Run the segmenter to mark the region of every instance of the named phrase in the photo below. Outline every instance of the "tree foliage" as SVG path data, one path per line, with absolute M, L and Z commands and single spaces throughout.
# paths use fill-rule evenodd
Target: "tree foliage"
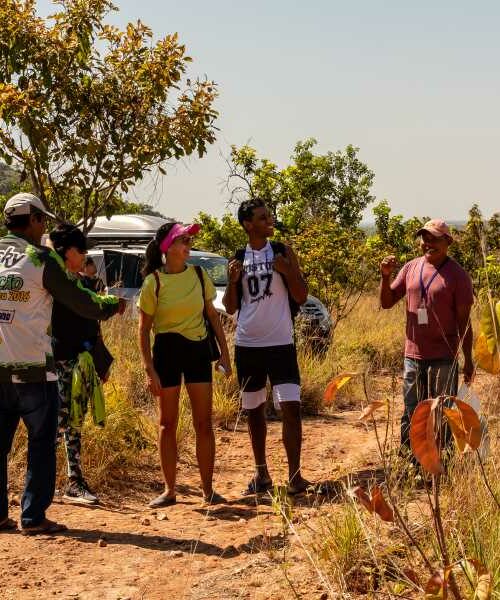
M 415 237 L 415 233 L 419 230 L 427 219 L 414 217 L 405 221 L 402 215 L 391 215 L 391 210 L 387 201 L 383 200 L 373 208 L 373 212 L 375 219 L 375 233 L 369 237 L 368 242 L 370 249 L 380 255 L 387 254 L 394 254 L 397 258 L 401 265 L 419 254 L 418 242 Z
M 213 82 L 185 79 L 185 73 L 190 60 L 176 34 L 168 35 L 154 44 L 152 30 L 139 21 L 122 31 L 104 23 L 105 16 L 115 8 L 109 0 L 60 0 L 61 10 L 47 20 L 37 17 L 34 0 L 4 0 L 0 6 L 0 157 L 8 164 L 19 164 L 23 179 L 28 179 L 36 193 L 58 214 L 75 195 L 81 204 L 80 214 L 86 228 L 100 212 L 111 210 L 118 192 L 125 192 L 149 170 L 156 168 L 162 173 L 167 162 L 197 152 L 200 158 L 215 139 L 214 122 L 217 114 L 213 107 L 216 91 Z
M 305 231 L 289 239 L 297 254 L 301 267 L 308 282 L 310 293 L 322 299 L 333 312 L 335 325 L 350 312 L 357 302 L 361 294 L 372 281 L 375 267 L 374 254 L 369 252 L 364 233 L 358 228 L 347 229 L 334 221 L 320 220 L 310 223 Z
M 373 199 L 369 192 L 375 175 L 357 157 L 358 149 L 349 145 L 344 151 L 328 152 L 323 155 L 314 153 L 315 139 L 297 142 L 289 166 L 280 169 L 268 158 L 259 158 L 255 149 L 249 146 L 233 147 L 229 161 L 228 186 L 232 203 L 251 197 L 263 198 L 276 216 L 276 237 L 294 247 L 309 284 L 310 292 L 325 302 L 334 312 L 335 323 L 347 315 L 354 306 L 361 293 L 373 278 L 374 263 L 367 254 L 365 235 L 358 227 L 364 209 Z M 197 219 L 203 228 L 197 242 L 200 247 L 231 257 L 236 248 L 243 247 L 247 241 L 245 233 L 235 218 L 227 214 L 220 220 L 200 212 Z
M 482 290 L 487 289 L 495 295 L 500 295 L 500 217 L 498 213 L 493 214 L 489 220 L 485 221 L 478 205 L 474 203 L 469 212 L 469 217 L 466 226 L 454 232 L 456 243 L 451 246 L 451 254 L 471 275 L 477 291 L 480 295 Z
M 163 214 L 147 203 L 133 202 L 125 200 L 118 192 L 115 196 L 96 216 L 104 216 L 112 214 L 147 214 L 166 218 Z M 31 187 L 27 181 L 20 183 L 20 173 L 4 164 L 0 163 L 0 215 L 3 214 L 4 205 L 10 197 L 20 191 L 31 191 Z M 59 216 L 62 220 L 74 223 L 78 222 L 81 217 L 81 207 L 80 198 L 77 194 L 72 196 L 68 196 L 66 201 L 59 211 Z M 0 226 L 0 234 L 6 232 L 4 228 Z
M 245 247 L 247 242 L 247 237 L 243 229 L 237 220 L 229 214 L 225 214 L 220 220 L 206 213 L 200 212 L 195 221 L 201 225 L 201 230 L 196 239 L 196 245 L 199 249 L 215 252 L 228 258 L 233 257 L 236 249 Z
M 297 143 L 288 166 L 281 170 L 268 158 L 259 158 L 255 149 L 247 145 L 240 148 L 233 146 L 229 163 L 229 171 L 228 182 L 233 200 L 240 200 L 242 196 L 259 197 L 265 200 L 283 226 L 286 233 L 298 234 L 306 228 L 309 222 L 319 219 L 326 219 L 346 228 L 356 227 L 360 223 L 363 211 L 374 199 L 370 192 L 374 177 L 373 173 L 358 157 L 359 149 L 349 145 L 343 151 L 329 152 L 325 154 L 315 154 L 316 139 L 311 138 Z

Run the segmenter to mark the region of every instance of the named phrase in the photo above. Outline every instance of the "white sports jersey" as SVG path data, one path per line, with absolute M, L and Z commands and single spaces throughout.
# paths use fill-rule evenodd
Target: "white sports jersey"
M 288 292 L 281 275 L 273 269 L 274 253 L 269 240 L 261 250 L 254 250 L 247 244 L 243 263 L 242 286 L 243 294 L 238 318 L 235 343 L 239 346 L 252 347 L 262 347 L 294 344 L 293 325 L 290 310 Z
M 111 296 L 98 296 L 92 292 L 83 288 L 80 282 L 71 278 L 66 274 L 62 260 L 55 252 L 43 247 L 33 245 L 23 238 L 11 233 L 0 239 L 0 383 L 14 383 L 52 381 L 57 379 L 52 351 L 50 332 L 51 317 L 54 298 L 81 316 L 92 319 L 106 319 L 118 311 L 118 299 Z

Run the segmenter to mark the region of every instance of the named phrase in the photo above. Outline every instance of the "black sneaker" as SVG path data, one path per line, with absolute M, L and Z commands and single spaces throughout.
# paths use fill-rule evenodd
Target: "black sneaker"
M 84 480 L 70 482 L 66 488 L 63 498 L 73 503 L 89 505 L 94 505 L 99 503 L 98 497 L 91 492 Z

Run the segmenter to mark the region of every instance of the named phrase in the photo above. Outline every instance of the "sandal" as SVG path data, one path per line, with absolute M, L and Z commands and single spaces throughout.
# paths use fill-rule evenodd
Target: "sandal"
M 287 490 L 287 494 L 291 496 L 298 495 L 304 493 L 316 493 L 316 486 L 310 482 L 306 480 L 302 480 L 300 484 L 296 486 L 294 485 L 288 484 Z M 319 485 L 318 490 L 320 486 Z
M 173 496 L 166 492 L 164 492 L 154 499 L 148 503 L 148 508 L 158 508 L 170 506 L 176 504 L 176 496 Z
M 27 536 L 43 534 L 53 534 L 62 532 L 67 530 L 66 525 L 52 521 L 48 519 L 44 519 L 40 524 L 33 526 L 22 526 L 21 531 L 22 535 L 27 535 Z
M 17 522 L 12 519 L 7 517 L 2 521 L 0 523 L 0 531 L 9 531 L 16 530 L 17 528 Z
M 242 493 L 243 496 L 247 496 L 259 494 L 263 494 L 273 489 L 273 485 L 272 480 L 258 481 L 255 477 L 250 480 L 246 489 Z
M 207 505 L 223 504 L 227 502 L 226 498 L 214 491 L 212 491 L 208 496 L 204 494 L 204 504 Z

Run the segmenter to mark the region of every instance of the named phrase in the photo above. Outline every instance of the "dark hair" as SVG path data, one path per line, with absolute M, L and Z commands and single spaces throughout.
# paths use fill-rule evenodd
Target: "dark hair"
M 5 216 L 5 226 L 10 230 L 23 230 L 28 228 L 30 224 L 31 218 L 31 214 L 27 214 L 23 215 L 19 215 Z
M 144 278 L 162 266 L 162 254 L 160 248 L 160 244 L 168 234 L 176 222 L 168 222 L 160 226 L 155 235 L 155 236 L 148 244 L 145 251 L 145 262 L 142 270 L 142 274 Z
M 85 267 L 90 265 L 94 265 L 95 267 L 95 262 L 93 258 L 91 256 L 87 256 L 85 259 L 84 264 Z
M 237 215 L 240 225 L 243 226 L 243 221 L 249 221 L 252 219 L 254 210 L 261 207 L 266 207 L 266 204 L 263 199 L 259 198 L 251 198 L 244 201 L 239 206 Z
M 84 235 L 78 227 L 71 223 L 61 223 L 48 235 L 53 244 L 55 250 L 64 260 L 66 251 L 71 247 L 75 247 L 81 249 L 86 249 L 86 239 Z

